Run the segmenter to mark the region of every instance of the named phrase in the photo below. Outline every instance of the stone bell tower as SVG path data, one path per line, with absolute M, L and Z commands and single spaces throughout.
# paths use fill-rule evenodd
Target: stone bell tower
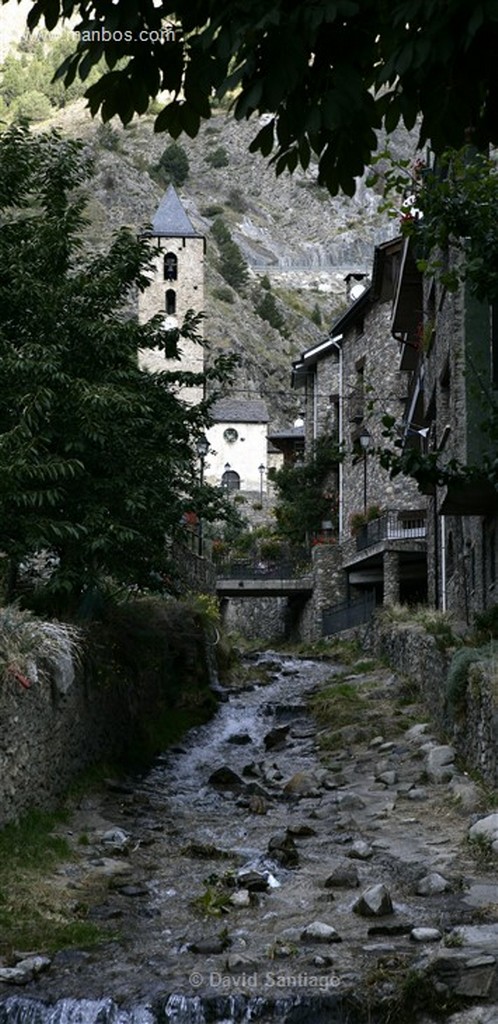
M 174 188 L 170 185 L 155 214 L 150 231 L 146 233 L 154 253 L 150 286 L 140 294 L 138 312 L 140 324 L 158 314 L 163 314 L 165 329 L 181 327 L 187 310 L 204 312 L 204 272 L 205 238 L 195 230 Z M 201 345 L 185 339 L 179 339 L 179 359 L 167 359 L 160 350 L 141 351 L 140 356 L 140 365 L 155 372 L 163 370 L 180 370 L 201 373 L 204 368 L 204 350 Z M 181 398 L 189 404 L 196 404 L 203 399 L 202 387 L 181 388 Z M 202 335 L 202 323 L 198 331 Z

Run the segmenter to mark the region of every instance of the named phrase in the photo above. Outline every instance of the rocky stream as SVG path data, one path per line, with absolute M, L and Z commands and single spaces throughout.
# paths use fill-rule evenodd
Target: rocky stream
M 452 749 L 433 736 L 416 703 L 400 699 L 400 682 L 388 668 L 367 668 L 356 674 L 331 661 L 302 660 L 267 652 L 252 659 L 259 681 L 228 691 L 214 718 L 159 758 L 146 775 L 110 781 L 104 791 L 82 797 L 65 831 L 74 842 L 84 834 L 73 863 L 60 866 L 50 884 L 67 889 L 76 904 L 88 901 L 88 917 L 109 927 L 109 939 L 95 949 L 65 949 L 48 958 L 37 951 L 18 951 L 13 962 L 0 968 L 0 1024 L 229 1024 L 252 1021 L 294 1024 L 431 1024 L 442 1016 L 453 1024 L 498 1024 L 498 887 L 490 843 L 468 844 L 469 828 L 487 817 L 479 788 L 455 764 Z M 356 688 L 363 696 L 354 721 L 334 732 L 335 742 L 328 742 L 326 728 L 309 714 L 308 697 L 327 681 Z

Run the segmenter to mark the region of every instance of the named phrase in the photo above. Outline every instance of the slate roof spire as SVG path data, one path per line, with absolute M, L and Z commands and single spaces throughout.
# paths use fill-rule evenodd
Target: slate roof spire
M 159 204 L 152 223 L 152 234 L 156 236 L 179 237 L 202 237 L 194 228 L 174 188 L 171 184 Z

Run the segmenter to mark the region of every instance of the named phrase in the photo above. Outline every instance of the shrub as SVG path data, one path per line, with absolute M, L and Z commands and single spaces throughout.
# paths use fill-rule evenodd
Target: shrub
M 212 150 L 206 155 L 205 160 L 212 168 L 221 168 L 229 165 L 229 159 L 227 151 L 223 146 L 220 146 L 213 150 Z
M 50 100 L 41 92 L 33 89 L 26 92 L 15 100 L 11 105 L 10 112 L 14 119 L 24 119 L 30 122 L 42 121 L 50 117 L 53 110 Z
M 218 204 L 210 204 L 200 209 L 203 217 L 213 218 L 223 213 L 223 207 Z
M 248 203 L 238 188 L 234 188 L 229 191 L 228 199 L 228 203 L 236 212 L 243 213 L 248 209 Z
M 318 303 L 316 303 L 311 314 L 311 318 L 312 322 L 318 326 L 321 326 L 322 322 L 322 314 Z
M 479 662 L 490 662 L 498 656 L 498 644 L 491 643 L 478 648 L 462 647 L 454 653 L 449 669 L 446 682 L 446 700 L 449 712 L 455 716 L 462 715 L 465 710 L 467 687 L 468 687 L 470 666 Z
M 213 295 L 217 298 L 227 303 L 233 304 L 235 300 L 235 295 L 231 288 L 227 286 L 221 286 L 213 288 Z
M 167 185 L 171 183 L 178 187 L 180 187 L 188 177 L 190 168 L 187 154 L 184 148 L 178 143 L 172 141 L 164 150 L 157 164 L 153 169 L 156 177 L 162 184 Z
M 275 299 L 271 291 L 266 290 L 263 295 L 258 298 L 254 307 L 257 314 L 274 328 L 282 333 L 286 325 L 286 321 L 278 307 Z
M 474 622 L 474 628 L 476 637 L 483 640 L 493 638 L 498 638 L 498 604 L 495 605 L 476 615 Z

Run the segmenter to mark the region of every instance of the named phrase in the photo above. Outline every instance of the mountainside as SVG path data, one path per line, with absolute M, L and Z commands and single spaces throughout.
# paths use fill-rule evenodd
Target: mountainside
M 201 131 L 195 140 L 180 139 L 190 164 L 189 176 L 177 190 L 195 227 L 207 236 L 206 283 L 206 336 L 210 342 L 210 354 L 226 349 L 238 353 L 241 364 L 232 394 L 252 397 L 261 396 L 267 400 L 273 428 L 288 425 L 299 410 L 299 397 L 289 387 L 292 360 L 323 337 L 346 302 L 345 273 L 370 271 L 374 245 L 392 236 L 396 229 L 385 213 L 379 211 L 380 197 L 360 182 L 355 198 L 333 198 L 315 183 L 315 167 L 277 178 L 266 160 L 247 152 L 256 125 L 236 122 L 220 111 Z M 139 232 L 148 226 L 165 190 L 154 169 L 170 138 L 153 133 L 152 118 L 146 117 L 124 129 L 118 124 L 103 126 L 89 117 L 81 100 L 58 112 L 52 123 L 59 125 L 63 132 L 82 139 L 95 158 L 95 176 L 88 191 L 89 239 L 93 245 L 104 245 L 110 234 L 124 224 Z M 230 288 L 219 272 L 219 245 L 211 234 L 213 222 L 221 216 L 247 261 L 250 279 L 244 288 Z M 255 311 L 271 284 L 271 324 Z M 399 145 L 407 147 L 401 135 Z

